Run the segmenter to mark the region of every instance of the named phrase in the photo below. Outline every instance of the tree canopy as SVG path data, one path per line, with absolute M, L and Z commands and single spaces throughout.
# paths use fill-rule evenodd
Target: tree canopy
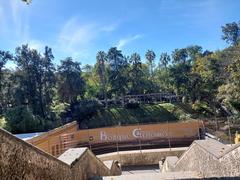
M 43 53 L 29 47 L 27 44 L 17 47 L 15 53 L 11 53 L 7 51 L 0 50 L 0 119 L 5 118 L 5 127 L 13 132 L 44 131 L 75 119 L 85 123 L 94 114 L 104 111 L 103 107 L 107 108 L 111 106 L 111 99 L 119 99 L 126 95 L 131 95 L 151 93 L 166 92 L 174 93 L 183 96 L 184 102 L 189 104 L 200 112 L 203 109 L 201 103 L 210 110 L 212 115 L 220 112 L 221 105 L 226 106 L 234 115 L 239 116 L 240 106 L 240 68 L 239 23 L 234 22 L 226 24 L 222 28 L 222 39 L 231 45 L 223 50 L 213 52 L 198 45 L 191 45 L 175 49 L 171 53 L 161 52 L 159 58 L 153 50 L 148 50 L 142 58 L 138 52 L 129 55 L 124 55 L 122 51 L 112 46 L 107 52 L 101 51 L 97 52 L 95 64 L 81 66 L 79 59 L 75 59 L 68 57 L 60 61 L 60 64 L 56 65 L 54 56 L 51 48 L 46 46 Z M 9 68 L 7 64 L 10 62 L 15 64 L 16 68 Z

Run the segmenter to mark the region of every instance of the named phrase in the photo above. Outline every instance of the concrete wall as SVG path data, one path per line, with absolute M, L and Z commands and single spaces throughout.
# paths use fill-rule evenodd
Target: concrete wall
M 171 151 L 169 148 L 166 148 L 162 149 L 147 150 L 137 151 L 125 151 L 117 153 L 118 152 L 113 153 L 109 153 L 104 155 L 99 155 L 100 160 L 104 161 L 113 160 L 119 161 L 122 166 L 137 165 L 147 165 L 158 164 L 161 160 L 166 158 L 168 156 L 175 156 L 179 157 L 188 149 L 186 148 L 171 148 Z
M 0 179 L 2 180 L 19 179 L 30 180 L 34 179 L 38 180 L 42 179 L 57 180 L 66 180 L 70 179 L 70 175 L 71 171 L 68 165 L 51 156 L 23 141 L 17 138 L 4 130 L 0 129 Z

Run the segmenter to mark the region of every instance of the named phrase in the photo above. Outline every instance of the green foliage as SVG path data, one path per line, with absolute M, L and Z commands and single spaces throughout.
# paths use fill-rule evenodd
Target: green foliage
M 186 48 L 182 48 L 184 49 L 175 49 L 172 53 L 172 58 L 174 63 L 186 63 L 187 57 L 188 57 L 188 53 Z
M 89 128 L 103 127 L 106 126 L 112 126 L 121 124 L 122 125 L 128 124 L 149 123 L 161 122 L 172 121 L 177 121 L 178 119 L 175 115 L 170 112 L 165 108 L 160 105 L 140 105 L 139 107 L 135 108 L 111 108 L 100 110 L 92 118 L 88 119 L 87 123 Z
M 108 58 L 109 68 L 109 82 L 111 86 L 111 92 L 115 94 L 117 96 L 121 96 L 125 94 L 126 94 L 127 90 L 128 74 L 128 67 L 129 65 L 127 61 L 127 58 L 122 55 L 122 52 L 115 47 L 109 49 L 107 57 Z
M 193 46 L 189 46 L 186 48 L 188 55 L 190 63 L 191 62 L 195 61 L 199 56 L 202 56 L 202 47 L 197 45 L 191 45 Z
M 107 99 L 106 94 L 106 69 L 105 64 L 107 60 L 107 54 L 105 52 L 101 51 L 100 50 L 97 54 L 96 58 L 97 60 L 97 70 L 100 81 L 101 87 L 101 98 L 102 96 L 105 100 Z
M 73 61 L 72 58 L 69 57 L 64 60 L 61 61 L 61 65 L 58 68 L 58 73 L 59 77 L 58 84 L 58 93 L 62 102 L 72 103 L 77 101 L 78 97 L 82 97 L 81 98 L 84 96 L 85 88 L 85 82 L 83 78 L 81 76 L 81 72 L 80 63 L 76 62 Z
M 186 103 L 191 103 L 196 114 L 201 114 L 205 116 L 210 116 L 217 115 L 220 110 L 222 105 L 232 112 L 236 118 L 239 117 L 240 105 L 240 49 L 239 42 L 240 36 L 239 29 L 239 23 L 234 23 L 225 24 L 222 28 L 223 34 L 222 38 L 232 45 L 220 51 L 212 52 L 208 50 L 203 51 L 202 47 L 197 45 L 193 45 L 173 50 L 171 58 L 167 53 L 162 53 L 159 58 L 158 66 L 155 67 L 156 54 L 152 50 L 148 50 L 145 55 L 146 62 L 142 62 L 139 53 L 134 53 L 129 57 L 122 54 L 122 52 L 115 47 L 110 48 L 108 52 L 99 51 L 96 56 L 96 63 L 93 65 L 85 65 L 82 70 L 79 62 L 74 62 L 71 57 L 67 58 L 61 62 L 60 66 L 55 69 L 54 58 L 51 48 L 46 47 L 42 54 L 26 45 L 16 48 L 16 52 L 12 55 L 6 51 L 0 51 L 0 116 L 7 119 L 0 121 L 2 127 L 6 120 L 6 127 L 14 132 L 44 131 L 56 126 L 73 120 L 78 119 L 84 127 L 93 127 L 119 124 L 156 122 L 164 120 L 179 119 L 188 118 L 190 113 L 185 112 L 187 104 L 172 104 L 144 106 L 138 104 L 135 99 L 126 106 L 129 108 L 109 108 L 103 109 L 101 104 L 96 100 L 90 99 L 100 99 L 106 106 L 112 102 L 107 100 L 113 98 L 117 99 L 121 96 L 129 94 L 141 94 L 165 91 L 182 95 Z M 6 62 L 12 60 L 15 64 L 17 69 L 9 69 L 5 66 Z
M 34 116 L 29 108 L 25 106 L 17 106 L 19 107 L 12 108 L 7 110 L 7 111 L 5 114 L 6 122 L 7 120 L 6 128 L 13 133 L 18 133 L 31 132 L 42 131 L 44 128 L 43 119 L 42 119 L 38 116 Z
M 6 121 L 4 116 L 0 116 L 0 128 L 5 128 L 6 125 Z
M 239 44 L 240 40 L 240 24 L 235 22 L 231 23 L 228 23 L 224 26 L 222 26 L 222 33 L 223 31 L 222 39 L 226 41 L 228 43 L 232 45 L 237 46 Z
M 144 74 L 141 59 L 139 54 L 135 53 L 131 55 L 130 60 L 131 66 L 129 71 L 130 91 L 129 93 L 132 94 L 142 94 L 144 91 Z
M 191 118 L 192 114 L 192 110 L 187 109 L 187 111 L 185 107 L 183 110 L 182 106 L 184 105 L 180 104 L 177 104 L 165 103 L 163 104 L 158 104 L 162 107 L 175 116 L 177 119 L 182 120 L 188 119 Z
M 85 122 L 95 115 L 98 111 L 99 110 L 103 108 L 103 106 L 98 100 L 94 99 L 90 100 L 82 100 L 76 103 L 72 104 L 71 109 L 73 118 L 78 121 L 78 122 L 80 126 L 84 126 L 82 124 L 83 120 L 85 120 Z
M 165 69 L 171 60 L 170 56 L 166 53 L 162 53 L 160 56 L 159 63 L 160 61 L 159 66 L 161 67 L 165 67 Z
M 193 105 L 192 103 L 192 109 L 196 111 L 196 112 L 202 116 L 207 117 L 211 117 L 214 113 L 210 106 L 205 102 L 196 101 Z
M 1 51 L 0 49 L 0 115 L 2 112 L 4 107 L 3 100 L 3 92 L 2 94 L 3 90 L 4 82 L 5 79 L 3 79 L 3 68 L 4 68 L 6 63 L 10 60 L 12 60 L 13 57 L 12 56 L 9 52 Z
M 59 122 L 57 123 L 61 123 L 61 121 L 66 115 L 70 107 L 70 104 L 66 103 L 62 103 L 57 100 L 53 101 L 53 102 L 50 108 L 51 108 L 51 110 L 55 117 L 53 118 Z
M 191 70 L 191 66 L 189 64 L 181 63 L 179 64 L 174 65 L 176 66 L 171 66 L 169 70 L 171 79 L 171 83 L 173 84 L 174 88 L 177 92 L 178 94 L 182 94 L 186 95 L 187 94 L 187 90 L 189 86 L 189 74 Z

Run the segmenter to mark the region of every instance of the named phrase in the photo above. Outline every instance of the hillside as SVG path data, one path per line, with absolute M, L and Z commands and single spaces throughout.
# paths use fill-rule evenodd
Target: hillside
M 88 127 L 91 128 L 107 126 L 112 126 L 120 124 L 124 125 L 125 124 L 135 124 L 139 123 L 141 124 L 159 122 L 173 121 L 177 121 L 182 119 L 186 119 L 190 117 L 192 113 L 192 111 L 190 111 L 190 107 L 186 108 L 187 105 L 184 105 L 185 109 L 181 103 L 174 104 L 166 103 L 162 103 L 164 104 L 144 105 L 140 105 L 140 107 L 132 109 L 122 108 L 111 108 L 99 111 L 98 112 L 97 114 L 88 121 Z

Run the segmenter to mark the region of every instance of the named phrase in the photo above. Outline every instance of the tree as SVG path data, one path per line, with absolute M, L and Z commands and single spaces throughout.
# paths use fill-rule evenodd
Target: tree
M 6 61 L 12 60 L 13 57 L 12 56 L 9 52 L 1 51 L 0 52 L 0 115 L 3 109 L 3 80 L 4 82 L 3 75 L 3 69 L 5 65 L 8 62 Z
M 223 51 L 223 52 L 230 61 L 226 66 L 225 69 L 226 72 L 227 70 L 228 75 L 226 76 L 224 84 L 218 87 L 218 92 L 217 97 L 219 101 L 223 104 L 232 112 L 234 112 L 234 108 L 239 110 L 240 112 L 240 88 L 239 90 L 240 84 L 240 52 L 239 47 L 234 47 L 227 50 L 228 51 Z
M 78 97 L 83 98 L 85 90 L 85 82 L 81 75 L 81 72 L 80 63 L 76 62 L 73 61 L 71 57 L 69 57 L 64 60 L 61 61 L 61 65 L 58 68 L 58 77 L 59 75 L 58 84 L 58 93 L 61 100 L 61 101 L 69 103 L 73 103 L 77 101 Z
M 202 54 L 203 57 L 213 54 L 213 52 L 208 50 L 205 50 Z
M 37 116 L 34 116 L 29 108 L 27 108 L 27 106 L 22 105 L 20 106 L 19 106 L 8 109 L 6 113 L 5 114 L 7 122 L 6 127 L 7 129 L 13 133 L 21 133 L 30 132 L 43 131 L 44 129 L 41 123 L 41 118 Z
M 191 70 L 191 66 L 188 64 L 183 63 L 179 63 L 179 64 L 174 65 L 170 67 L 169 71 L 170 75 L 170 79 L 171 83 L 173 86 L 175 90 L 175 93 L 183 95 L 188 95 L 189 77 L 189 74 Z
M 159 59 L 160 65 L 160 67 L 165 67 L 166 68 L 171 59 L 169 55 L 165 52 L 166 53 L 162 53 L 160 56 L 160 61 Z
M 152 79 L 154 66 L 154 61 L 156 56 L 154 52 L 155 51 L 149 50 L 148 50 L 145 55 L 146 58 L 150 66 L 150 74 Z
M 86 90 L 84 96 L 86 98 L 101 97 L 99 96 L 100 90 L 100 84 L 98 76 L 96 64 L 94 66 L 87 64 L 82 68 L 82 75 L 86 83 Z
M 218 104 L 216 96 L 217 96 L 217 90 L 219 86 L 223 83 L 220 75 L 221 69 L 219 55 L 216 53 L 208 56 L 202 57 L 197 59 L 195 63 L 193 68 L 193 72 L 199 74 L 202 80 L 201 90 L 202 92 L 202 101 L 207 102 L 207 103 L 213 111 L 214 116 L 216 117 L 217 113 L 217 106 Z M 216 123 L 216 127 L 218 128 L 218 123 L 217 119 L 215 119 Z
M 107 57 L 109 64 L 109 82 L 111 86 L 111 91 L 116 94 L 115 95 L 119 96 L 123 96 L 127 91 L 127 87 L 128 77 L 127 73 L 128 65 L 127 58 L 122 55 L 121 50 L 119 50 L 115 47 L 111 47 L 108 52 Z
M 52 53 L 52 49 L 47 46 L 46 45 L 45 50 L 42 58 L 43 70 L 43 79 L 42 79 L 44 95 L 43 101 L 44 103 L 47 107 L 48 110 L 52 102 L 54 94 L 54 89 L 56 84 L 55 69 L 55 68 L 53 63 L 54 57 Z
M 101 95 L 103 95 L 105 102 L 105 103 L 107 107 L 107 102 L 106 85 L 106 76 L 105 71 L 106 73 L 105 63 L 107 60 L 107 54 L 103 51 L 99 51 L 97 54 L 96 58 L 97 60 L 97 71 L 100 79 L 101 89 Z
M 31 0 L 21 0 L 24 2 L 28 4 L 29 4 L 33 1 Z
M 34 115 L 38 114 L 38 115 L 42 114 L 43 109 L 41 106 L 39 109 L 39 104 L 41 104 L 40 99 L 39 99 L 41 95 L 38 94 L 38 91 L 41 85 L 37 83 L 39 83 L 42 76 L 42 69 L 40 66 L 40 60 L 41 58 L 39 53 L 35 50 L 31 50 L 28 46 L 29 45 L 22 45 L 21 47 L 17 47 L 16 50 L 16 54 L 15 61 L 17 65 L 18 71 L 18 76 L 19 86 L 15 89 L 20 93 L 18 94 L 22 94 L 22 97 L 18 96 L 20 100 L 16 100 L 20 103 L 17 105 L 27 105 L 31 108 Z
M 185 64 L 187 60 L 188 56 L 188 53 L 186 48 L 181 48 L 183 49 L 175 49 L 172 53 L 172 58 L 174 63 L 183 63 Z
M 234 46 L 237 46 L 239 44 L 240 38 L 240 25 L 238 23 L 234 22 L 232 23 L 228 23 L 224 26 L 222 26 L 222 34 L 223 32 L 222 39 L 224 40 L 228 43 Z
M 137 53 L 133 53 L 130 58 L 131 67 L 130 71 L 129 75 L 130 74 L 131 87 L 130 92 L 132 94 L 139 94 L 144 92 L 144 87 L 143 72 L 141 60 L 140 55 Z
M 193 46 L 189 46 L 186 48 L 188 56 L 189 56 L 189 61 L 192 62 L 196 60 L 196 58 L 202 55 L 202 47 L 197 45 L 191 45 Z

